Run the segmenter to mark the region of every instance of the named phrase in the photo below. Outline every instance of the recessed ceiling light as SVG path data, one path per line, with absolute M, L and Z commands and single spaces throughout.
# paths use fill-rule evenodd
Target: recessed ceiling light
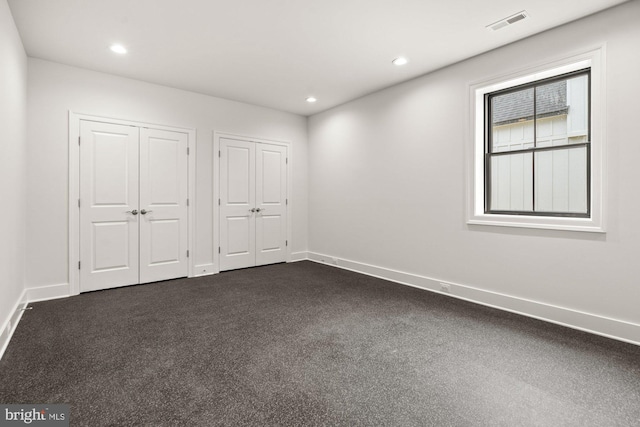
M 407 64 L 408 62 L 408 60 L 406 58 L 402 57 L 398 57 L 393 60 L 392 63 L 397 66 L 401 66 Z
M 306 101 L 310 103 L 314 103 L 318 100 L 315 97 L 311 96 L 306 98 Z
M 127 53 L 127 49 L 123 46 L 118 44 L 115 44 L 110 46 L 111 51 L 112 51 L 119 54 L 125 54 Z

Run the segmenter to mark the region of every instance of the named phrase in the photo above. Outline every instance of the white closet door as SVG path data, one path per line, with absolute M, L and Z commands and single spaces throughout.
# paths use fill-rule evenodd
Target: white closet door
M 140 132 L 140 267 L 140 283 L 144 283 L 188 276 L 187 247 L 187 217 L 188 175 L 187 134 L 162 130 L 142 128 Z
M 140 216 L 136 215 L 138 206 L 138 128 L 127 126 L 87 121 L 80 121 L 80 143 L 80 250 L 82 267 L 80 271 L 81 291 L 85 292 L 95 290 L 138 283 L 138 233 Z
M 220 143 L 220 255 L 220 271 L 247 267 L 255 265 L 255 152 L 255 146 L 252 142 L 221 138 Z
M 260 143 L 256 143 L 256 265 L 261 265 L 282 262 L 286 261 L 287 226 L 287 147 L 283 146 Z

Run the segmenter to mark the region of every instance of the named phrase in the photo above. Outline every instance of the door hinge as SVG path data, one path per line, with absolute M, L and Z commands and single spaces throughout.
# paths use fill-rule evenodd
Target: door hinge
M 218 246 L 218 253 L 220 253 L 220 246 Z
M 79 209 L 81 207 L 81 203 L 79 198 L 78 200 L 78 205 Z
M 189 206 L 189 200 L 187 197 L 186 202 L 186 206 Z
M 286 246 L 288 246 L 288 240 L 286 240 Z
M 190 253 L 188 249 L 186 252 L 187 259 L 188 258 Z
M 286 199 L 286 205 L 288 205 L 288 199 Z
M 79 135 L 78 140 L 78 145 L 80 145 L 81 138 Z
M 219 207 L 221 204 L 221 200 L 219 197 L 218 202 Z
M 219 159 L 221 156 L 221 150 L 219 150 L 218 154 L 219 152 Z
M 286 164 L 288 164 L 288 156 L 286 159 Z
M 188 146 L 186 150 L 187 150 L 187 155 L 191 154 L 190 153 L 190 149 Z
M 81 261 L 78 261 L 78 268 L 80 271 L 81 267 Z

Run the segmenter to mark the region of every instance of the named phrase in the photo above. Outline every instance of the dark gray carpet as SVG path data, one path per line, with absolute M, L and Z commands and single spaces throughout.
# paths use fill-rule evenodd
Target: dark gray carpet
M 177 280 L 84 294 L 66 299 L 37 303 L 24 315 L 0 365 L 0 403 L 70 403 L 72 425 L 185 425 L 254 425 L 517 426 L 640 426 L 640 347 L 630 345 L 319 264 L 300 262 L 236 271 L 202 278 Z

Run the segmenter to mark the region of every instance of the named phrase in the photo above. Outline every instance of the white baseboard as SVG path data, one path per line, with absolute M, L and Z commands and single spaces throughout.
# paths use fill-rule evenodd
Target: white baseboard
M 624 321 L 508 295 L 459 284 L 452 283 L 408 273 L 312 252 L 296 252 L 291 255 L 291 262 L 309 260 L 382 279 L 483 305 L 606 337 L 640 346 L 640 325 Z M 69 283 L 25 289 L 16 305 L 12 315 L 0 331 L 0 360 L 28 303 L 67 297 L 71 296 Z M 213 263 L 194 267 L 197 271 L 200 266 L 205 271 L 193 277 L 214 274 Z M 443 291 L 443 284 L 449 287 L 449 291 Z
M 25 290 L 28 302 L 30 303 L 67 297 L 71 296 L 71 292 L 69 283 L 65 283 L 63 284 L 49 285 L 40 287 L 28 288 Z
M 0 330 L 0 358 L 1 360 L 7 348 L 11 338 L 12 337 L 28 303 L 26 297 L 26 292 L 23 291 L 19 299 L 15 305 L 10 317 L 5 323 Z
M 308 259 L 317 262 L 410 286 L 430 291 L 479 304 L 530 317 L 637 345 L 640 345 L 640 325 L 620 320 L 513 296 L 481 289 L 470 286 L 446 282 L 431 278 L 339 258 L 323 254 L 308 252 Z
M 308 252 L 304 251 L 302 252 L 297 252 L 291 253 L 291 261 L 289 262 L 294 262 L 306 260 L 308 259 Z
M 204 264 L 196 265 L 193 267 L 194 273 L 192 277 L 197 277 L 215 274 L 216 270 L 213 263 L 206 263 L 208 264 Z

